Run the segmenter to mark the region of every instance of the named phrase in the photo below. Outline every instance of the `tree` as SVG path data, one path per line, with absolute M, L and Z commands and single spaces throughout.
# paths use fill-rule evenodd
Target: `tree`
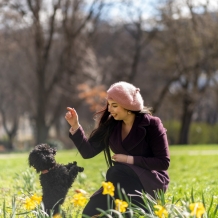
M 0 37 L 0 64 L 1 68 L 0 75 L 0 113 L 3 127 L 6 133 L 8 142 L 8 148 L 6 149 L 13 150 L 14 148 L 14 141 L 19 125 L 19 119 L 21 115 L 25 112 L 24 103 L 24 99 L 21 92 L 19 88 L 20 79 L 18 71 L 19 67 L 20 67 L 18 63 L 16 66 L 12 63 L 17 60 L 20 55 L 18 47 L 16 43 L 12 43 L 11 38 L 6 32 L 1 32 Z
M 91 23 L 95 16 L 99 16 L 99 15 L 103 1 L 99 0 L 94 0 L 87 12 L 86 12 L 81 9 L 85 6 L 82 0 L 78 0 L 74 1 L 70 0 L 59 0 L 50 2 L 38 0 L 28 0 L 16 2 L 12 1 L 7 1 L 7 6 L 17 12 L 20 16 L 23 22 L 21 28 L 25 33 L 26 42 L 25 49 L 33 65 L 33 67 L 27 76 L 25 75 L 26 79 L 35 80 L 31 83 L 34 86 L 26 88 L 32 90 L 29 101 L 33 102 L 32 118 L 35 122 L 36 136 L 36 143 L 44 142 L 48 136 L 49 129 L 54 123 L 55 119 L 57 119 L 60 113 L 60 105 L 62 105 L 65 100 L 65 96 L 60 88 L 66 77 L 70 78 L 78 76 L 78 72 L 80 57 L 75 56 L 76 51 L 80 49 L 78 42 L 80 40 L 84 40 L 86 33 L 87 25 Z M 24 34 L 22 32 L 17 32 L 16 36 Z M 21 40 L 20 36 L 17 40 Z M 78 81 L 74 80 L 76 84 Z M 15 29 L 14 25 L 12 28 Z
M 216 43 L 217 33 L 218 25 L 217 18 L 214 20 L 214 14 L 207 11 L 206 4 L 203 12 L 199 14 L 195 13 L 195 6 L 188 1 L 187 7 L 189 8 L 191 18 L 182 15 L 181 9 L 171 1 L 169 1 L 167 6 L 162 10 L 162 19 L 160 23 L 162 25 L 163 29 L 159 35 L 159 41 L 162 42 L 162 46 L 160 50 L 160 54 L 164 55 L 163 62 L 165 62 L 165 68 L 169 70 L 171 73 L 168 81 L 171 86 L 172 94 L 177 97 L 178 102 L 180 100 L 182 104 L 181 125 L 179 140 L 180 144 L 188 144 L 188 135 L 192 117 L 198 103 L 201 99 L 203 94 L 209 87 L 212 79 L 216 71 L 215 64 L 217 56 L 217 47 Z M 174 18 L 176 15 L 177 19 Z
M 79 98 L 84 99 L 90 107 L 90 110 L 94 112 L 101 110 L 105 107 L 106 102 L 106 98 L 107 94 L 104 86 L 103 85 L 99 85 L 92 87 L 91 87 L 87 84 L 82 84 L 78 85 L 79 94 Z

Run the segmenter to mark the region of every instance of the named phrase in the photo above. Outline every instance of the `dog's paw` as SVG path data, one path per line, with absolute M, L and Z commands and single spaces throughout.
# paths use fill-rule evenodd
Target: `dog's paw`
M 78 167 L 78 172 L 83 172 L 84 170 L 84 168 L 82 167 Z

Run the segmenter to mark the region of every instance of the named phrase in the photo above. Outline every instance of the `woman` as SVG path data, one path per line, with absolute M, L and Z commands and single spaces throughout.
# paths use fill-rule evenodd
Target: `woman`
M 109 166 L 106 176 L 106 180 L 112 182 L 116 188 L 118 183 L 124 190 L 126 194 L 137 194 L 134 190 L 143 191 L 154 197 L 154 191 L 161 190 L 166 191 L 169 183 L 169 179 L 167 171 L 170 161 L 166 131 L 162 124 L 160 119 L 151 115 L 150 111 L 144 107 L 144 103 L 139 89 L 127 82 L 119 82 L 112 85 L 107 92 L 107 107 L 102 113 L 98 127 L 93 131 L 88 140 L 83 130 L 79 123 L 78 115 L 74 109 L 68 108 L 65 118 L 71 126 L 70 131 L 70 137 L 78 149 L 83 158 L 91 158 L 103 151 L 104 151 L 106 161 Z M 85 208 L 83 214 L 91 216 L 99 213 L 96 208 L 107 210 L 107 196 L 102 194 L 102 187 L 98 191 L 93 194 Z M 135 196 L 131 198 L 132 202 L 139 205 L 143 203 L 140 197 Z M 110 149 L 114 154 L 111 158 L 110 154 Z M 115 198 L 119 197 L 115 191 Z

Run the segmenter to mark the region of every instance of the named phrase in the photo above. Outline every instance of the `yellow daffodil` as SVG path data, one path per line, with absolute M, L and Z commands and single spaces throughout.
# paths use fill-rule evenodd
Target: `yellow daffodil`
M 35 202 L 28 197 L 28 198 L 25 199 L 24 206 L 27 210 L 32 210 L 36 207 Z
M 72 202 L 74 205 L 75 206 L 79 206 L 83 207 L 86 203 L 87 202 L 87 198 L 81 193 L 76 193 L 78 194 L 74 194 L 73 197 Z
M 36 206 L 40 204 L 42 200 L 42 197 L 38 196 L 35 194 L 30 197 L 28 197 L 25 199 L 24 206 L 27 210 L 33 210 Z
M 196 216 L 196 218 L 201 218 L 201 216 L 205 213 L 205 209 L 203 204 L 199 202 L 200 203 L 193 203 L 189 205 L 190 211 L 191 209 L 191 214 L 192 216 Z
M 116 204 L 115 210 L 119 211 L 120 212 L 125 212 L 127 207 L 128 207 L 128 203 L 124 201 L 117 199 L 115 201 L 115 206 Z
M 157 210 L 154 211 L 156 215 L 160 218 L 167 218 L 168 216 L 168 212 L 167 211 L 163 206 L 159 205 L 155 205 L 154 208 Z
M 103 193 L 102 194 L 104 195 L 108 194 L 113 197 L 114 195 L 114 189 L 115 191 L 114 185 L 110 182 L 102 182 L 103 189 Z
M 35 194 L 31 196 L 31 200 L 35 201 L 35 203 L 39 205 L 40 204 L 42 200 L 42 196 L 38 196 Z

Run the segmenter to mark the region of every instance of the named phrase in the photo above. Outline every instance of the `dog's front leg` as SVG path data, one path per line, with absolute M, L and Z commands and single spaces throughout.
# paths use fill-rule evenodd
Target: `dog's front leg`
M 65 165 L 63 165 L 67 168 L 68 172 L 73 166 L 77 165 L 77 162 L 75 160 L 73 163 L 69 163 Z

